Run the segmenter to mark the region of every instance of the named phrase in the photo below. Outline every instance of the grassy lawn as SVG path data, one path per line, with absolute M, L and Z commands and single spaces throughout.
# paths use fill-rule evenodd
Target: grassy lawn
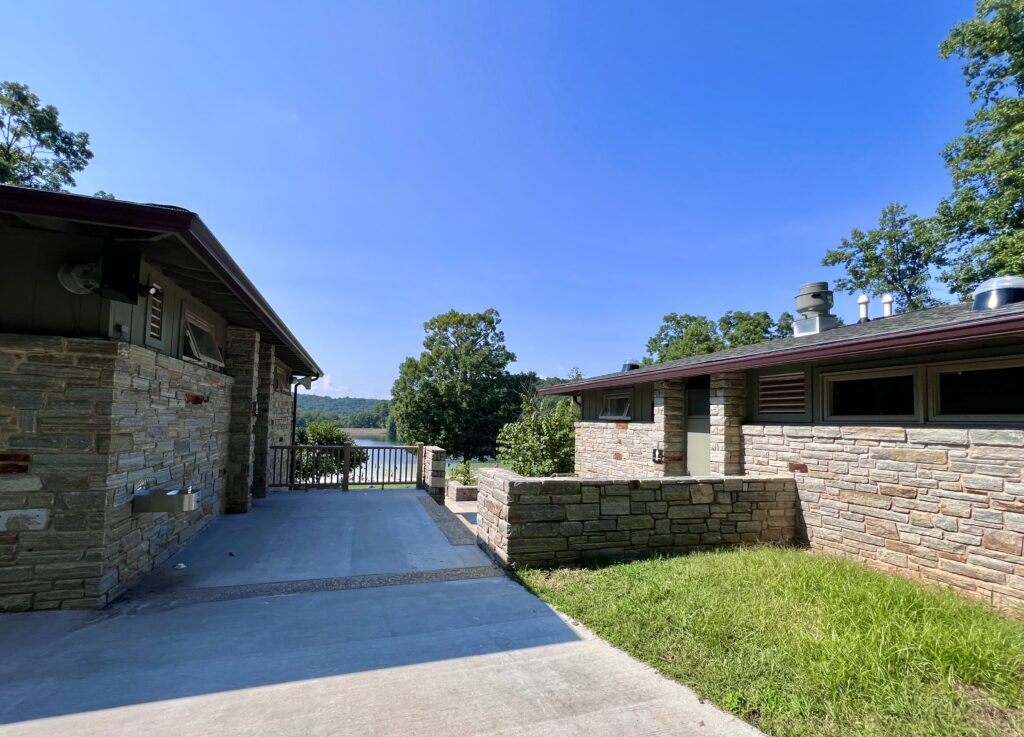
M 621 564 L 600 569 L 524 570 L 518 574 L 530 590 L 612 643 L 772 735 L 885 735 L 1021 735 L 1024 731 L 1024 625 L 956 596 L 872 572 L 858 565 L 800 551 L 763 547 Z

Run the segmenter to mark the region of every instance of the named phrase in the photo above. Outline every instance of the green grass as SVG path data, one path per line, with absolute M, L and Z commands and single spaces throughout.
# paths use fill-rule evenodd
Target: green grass
M 627 563 L 599 569 L 520 570 L 521 582 L 561 611 L 585 624 L 600 636 L 772 735 L 885 735 L 1021 735 L 1024 728 L 1024 625 L 957 596 L 873 572 L 855 564 L 796 550 L 762 547 Z

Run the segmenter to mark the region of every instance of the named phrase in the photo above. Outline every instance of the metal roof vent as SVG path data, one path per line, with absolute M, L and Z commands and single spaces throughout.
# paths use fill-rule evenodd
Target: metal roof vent
M 626 359 L 623 363 L 621 370 L 623 373 L 639 369 L 641 365 L 639 361 L 635 359 Z
M 839 323 L 837 318 L 830 313 L 834 302 L 833 293 L 828 287 L 828 282 L 812 282 L 804 285 L 800 288 L 796 298 L 796 310 L 800 316 L 793 324 L 794 336 L 800 336 L 816 334 L 837 327 Z
M 990 279 L 980 284 L 973 294 L 973 300 L 972 311 L 992 310 L 1006 305 L 1024 302 L 1024 277 L 1018 276 L 1003 276 Z

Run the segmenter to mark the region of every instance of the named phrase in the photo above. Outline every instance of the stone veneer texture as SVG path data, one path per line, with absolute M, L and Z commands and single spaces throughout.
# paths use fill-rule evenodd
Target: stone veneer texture
M 854 558 L 884 571 L 951 586 L 1003 609 L 1024 606 L 1024 429 L 775 425 L 743 425 L 746 473 L 792 476 L 798 486 L 803 527 L 812 549 Z
M 222 506 L 229 377 L 125 343 L 87 339 L 0 335 L 0 611 L 58 608 L 94 608 L 102 605 L 212 519 Z M 162 487 L 192 483 L 202 489 L 202 508 L 193 513 L 131 515 L 131 496 L 138 483 L 151 480 Z
M 638 558 L 658 554 L 674 554 L 734 544 L 765 542 L 791 543 L 795 538 L 797 492 L 793 478 L 691 477 L 632 480 L 617 478 L 525 478 L 504 469 L 484 469 L 480 471 L 477 524 L 478 543 L 503 566 L 544 565 Z

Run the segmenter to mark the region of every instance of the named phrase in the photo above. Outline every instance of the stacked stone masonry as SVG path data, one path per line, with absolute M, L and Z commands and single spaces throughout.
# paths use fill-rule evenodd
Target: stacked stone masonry
M 101 606 L 213 519 L 223 505 L 226 438 L 231 377 L 123 343 L 88 339 L 0 335 L 0 611 L 63 608 L 93 608 Z M 191 486 L 200 489 L 201 509 L 179 515 L 130 513 L 132 496 L 138 486 Z
M 681 476 L 685 467 L 683 452 L 685 414 L 684 383 L 680 381 L 656 382 L 654 389 L 654 413 L 652 422 L 576 422 L 575 471 L 577 476 L 618 477 L 623 478 L 632 477 Z M 654 462 L 654 450 L 662 452 L 662 462 Z
M 743 372 L 714 374 L 710 375 L 710 473 L 717 475 L 737 475 L 743 473 L 743 452 L 742 425 L 746 407 L 746 376 Z
M 243 513 L 251 509 L 254 474 L 256 417 L 258 412 L 258 402 L 260 335 L 256 330 L 234 326 L 228 327 L 225 355 L 225 370 L 234 380 L 231 395 L 230 427 L 226 500 L 226 512 Z
M 792 478 L 688 477 L 629 480 L 620 478 L 525 478 L 504 469 L 485 469 L 480 472 L 477 524 L 478 543 L 499 563 L 506 566 L 545 565 L 640 558 L 658 554 L 674 554 L 738 544 L 770 542 L 784 544 L 794 541 L 797 511 L 795 482 Z
M 422 486 L 439 505 L 445 505 L 446 484 L 447 457 L 445 449 L 434 446 L 424 446 L 422 453 Z
M 868 426 L 752 425 L 743 426 L 746 474 L 787 475 L 795 480 L 799 493 L 803 532 L 813 549 L 856 559 L 881 570 L 954 587 L 1001 609 L 1024 606 L 1024 430 L 1016 429 Z

